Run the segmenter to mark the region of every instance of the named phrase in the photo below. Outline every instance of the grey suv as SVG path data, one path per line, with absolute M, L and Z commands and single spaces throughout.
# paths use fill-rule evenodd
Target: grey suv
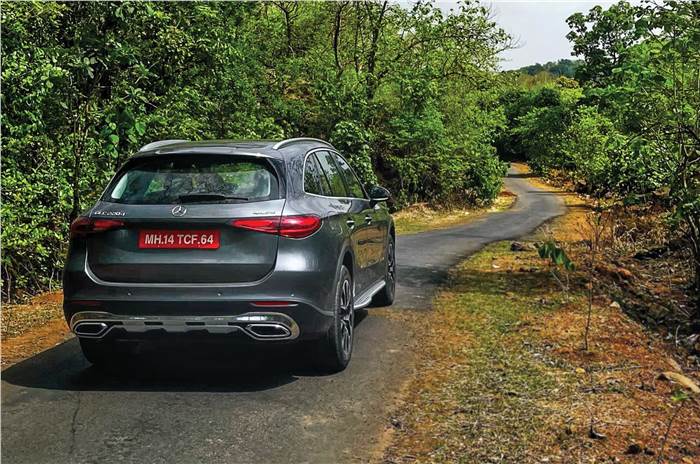
M 145 146 L 120 168 L 97 203 L 71 225 L 70 247 L 64 275 L 64 313 L 73 332 L 78 336 L 85 357 L 94 364 L 109 363 L 128 341 L 179 334 L 198 335 L 262 343 L 309 342 L 325 368 L 337 371 L 346 368 L 353 351 L 354 311 L 370 304 L 390 305 L 394 298 L 396 279 L 394 252 L 395 230 L 385 203 L 390 193 L 378 185 L 365 190 L 349 165 L 331 144 L 317 139 L 301 138 L 281 141 L 159 141 Z

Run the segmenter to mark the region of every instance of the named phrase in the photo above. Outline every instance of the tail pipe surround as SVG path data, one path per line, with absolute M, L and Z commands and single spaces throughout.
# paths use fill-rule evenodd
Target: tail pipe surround
M 76 324 L 73 330 L 76 335 L 80 337 L 90 337 L 99 338 L 105 334 L 109 327 L 107 323 L 103 322 L 88 322 L 80 322 Z
M 297 338 L 299 334 L 298 324 L 289 316 L 281 313 L 263 312 L 252 312 L 234 316 L 139 316 L 117 315 L 111 313 L 98 311 L 77 312 L 71 319 L 70 324 L 71 329 L 78 337 L 98 339 L 104 337 L 115 328 L 130 334 L 141 334 L 154 331 L 170 333 L 208 332 L 214 334 L 227 334 L 241 331 L 255 340 L 291 340 Z

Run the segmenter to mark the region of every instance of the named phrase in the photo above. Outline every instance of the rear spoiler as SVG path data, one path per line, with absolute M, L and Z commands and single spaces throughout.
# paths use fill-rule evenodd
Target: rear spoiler
M 166 140 L 163 140 L 152 142 L 143 146 L 139 149 L 139 153 L 140 152 L 148 151 L 174 144 L 188 142 L 188 140 L 180 139 L 170 139 Z

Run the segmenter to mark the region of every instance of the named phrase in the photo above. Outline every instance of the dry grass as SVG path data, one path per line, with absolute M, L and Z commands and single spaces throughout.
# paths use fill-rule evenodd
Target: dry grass
M 26 332 L 19 336 L 2 340 L 2 356 L 1 363 L 4 368 L 30 357 L 67 340 L 73 336 L 63 318 L 58 319 L 52 319 L 39 326 L 35 326 L 32 330 Z
M 515 200 L 515 195 L 507 190 L 503 190 L 491 206 L 482 208 L 435 208 L 423 203 L 412 205 L 392 215 L 394 219 L 397 234 L 409 234 L 438 229 L 464 224 L 484 216 L 489 213 L 503 211 L 511 207 Z
M 61 306 L 62 298 L 62 292 L 51 292 L 39 295 L 33 298 L 27 304 L 4 304 L 2 307 L 2 335 L 3 339 L 16 337 L 38 326 L 45 324 L 49 321 L 64 317 Z
M 687 336 L 697 332 L 698 322 L 693 316 L 693 297 L 690 292 L 693 273 L 688 245 L 683 243 L 679 231 L 668 227 L 666 208 L 654 203 L 626 206 L 619 203 L 605 205 L 605 215 L 611 227 L 607 230 L 601 263 L 597 266 L 596 275 L 600 291 L 607 294 L 620 303 L 627 314 L 666 337 L 673 338 L 686 349 L 700 354 L 700 339 Z M 567 215 L 555 222 L 557 241 L 564 245 L 577 262 L 582 262 L 586 247 L 583 242 L 590 234 L 590 227 L 587 221 L 593 210 L 594 201 L 584 196 L 560 189 L 567 186 L 558 181 L 560 187 L 554 187 L 537 178 L 531 178 L 530 182 L 546 189 L 558 188 L 569 210 Z M 528 165 L 514 164 L 517 170 L 523 173 L 530 173 Z M 638 254 L 652 253 L 653 258 L 640 259 Z
M 667 423 L 677 405 L 670 398 L 679 385 L 658 378 L 661 372 L 676 369 L 698 382 L 699 371 L 692 358 L 679 357 L 673 346 L 626 315 L 601 287 L 595 296 L 589 350 L 582 350 L 586 310 L 585 286 L 581 276 L 573 276 L 573 289 L 566 298 L 535 251 L 511 252 L 509 243 L 497 243 L 486 248 L 454 270 L 450 282 L 434 301 L 434 309 L 421 324 L 431 328 L 417 342 L 421 348 L 414 379 L 406 389 L 405 399 L 388 427 L 391 435 L 382 463 L 463 462 L 531 463 L 656 462 Z M 696 399 L 683 404 L 669 435 L 663 462 L 700 463 L 700 405 Z M 529 242 L 552 236 L 575 256 L 584 236 L 589 203 L 574 194 L 563 195 L 570 212 L 540 230 Z M 605 437 L 596 439 L 590 437 L 591 423 L 595 432 Z
M 27 304 L 7 305 L 2 305 L 2 330 L 1 335 L 2 347 L 2 367 L 6 367 L 40 352 L 65 340 L 71 336 L 63 316 L 61 292 L 49 292 L 34 297 Z

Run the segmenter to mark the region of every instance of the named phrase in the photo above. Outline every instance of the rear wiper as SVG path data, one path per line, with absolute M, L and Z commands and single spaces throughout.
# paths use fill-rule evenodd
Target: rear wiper
M 181 203 L 185 203 L 206 202 L 210 201 L 231 200 L 247 201 L 249 199 L 246 197 L 241 197 L 237 196 L 220 194 L 210 193 L 195 193 L 191 194 L 180 195 L 177 200 Z

